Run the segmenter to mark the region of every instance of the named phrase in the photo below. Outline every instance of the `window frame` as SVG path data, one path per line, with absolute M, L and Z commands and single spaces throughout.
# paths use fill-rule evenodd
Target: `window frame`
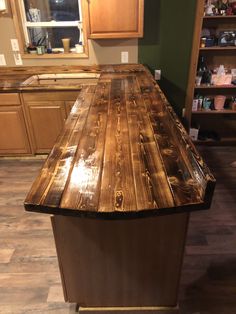
M 20 52 L 23 59 L 46 59 L 55 58 L 59 59 L 64 58 L 88 58 L 88 49 L 87 28 L 87 24 L 85 24 L 86 16 L 87 11 L 86 11 L 84 2 L 87 0 L 79 0 L 80 20 L 78 21 L 63 21 L 35 22 L 31 22 L 27 21 L 25 16 L 25 12 L 23 12 L 24 7 L 23 0 L 10 0 L 11 8 L 12 8 L 13 20 L 17 37 L 19 42 Z M 34 54 L 30 54 L 26 51 L 26 47 L 27 41 L 29 42 L 28 32 L 27 30 L 30 26 L 35 27 L 80 27 L 82 30 L 83 53 L 77 53 L 73 52 L 67 53 L 47 53 L 40 55 Z M 56 50 L 60 50 L 58 47 Z

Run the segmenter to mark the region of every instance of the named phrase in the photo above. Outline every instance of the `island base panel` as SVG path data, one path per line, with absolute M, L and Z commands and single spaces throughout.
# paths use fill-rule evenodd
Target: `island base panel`
M 172 314 L 177 312 L 177 297 L 189 215 L 188 213 L 131 220 L 101 220 L 57 215 L 51 217 L 63 287 L 65 301 L 77 304 L 83 308 L 134 307 L 165 307 L 174 309 L 168 312 L 161 309 L 160 313 Z

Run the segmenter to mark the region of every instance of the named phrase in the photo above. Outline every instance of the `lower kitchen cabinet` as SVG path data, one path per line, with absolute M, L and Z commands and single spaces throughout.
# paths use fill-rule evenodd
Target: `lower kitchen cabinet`
M 20 99 L 20 96 L 16 93 L 2 93 L 0 96 L 0 155 L 18 155 L 31 154 L 31 150 L 30 146 L 24 117 L 23 110 Z
M 79 92 L 57 92 L 49 92 L 41 93 L 37 92 L 31 93 L 23 93 L 23 98 L 27 124 L 34 153 L 48 153 L 52 148 L 55 142 L 63 127 L 70 110 L 78 96 Z
M 59 101 L 49 102 L 34 102 L 26 104 L 26 113 L 28 118 L 29 126 L 31 131 L 32 143 L 36 154 L 37 153 L 45 153 L 51 150 L 58 136 L 62 129 L 66 118 L 64 103 Z

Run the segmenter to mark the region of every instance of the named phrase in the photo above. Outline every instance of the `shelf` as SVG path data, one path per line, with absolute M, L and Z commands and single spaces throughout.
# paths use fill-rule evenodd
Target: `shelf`
M 205 16 L 204 15 L 203 20 L 209 20 L 207 19 L 212 20 L 216 19 L 214 20 L 221 19 L 236 19 L 236 15 L 224 15 L 226 16 L 222 15 L 216 15 L 212 16 Z
M 226 109 L 222 110 L 204 110 L 192 111 L 192 114 L 236 114 L 236 110 Z
M 195 89 L 236 89 L 236 85 L 232 85 L 234 84 L 230 85 L 195 85 Z
M 46 53 L 41 55 L 35 54 L 31 54 L 25 53 L 21 55 L 22 59 L 71 59 L 88 58 L 88 55 L 85 53 L 49 53 L 51 54 Z
M 235 145 L 236 143 L 236 138 L 232 137 L 233 138 L 222 138 L 222 139 L 218 141 L 209 139 L 207 140 L 199 140 L 193 141 L 195 145 L 196 144 L 198 145 L 215 146 L 222 146 Z
M 200 46 L 199 50 L 202 51 L 229 51 L 233 50 L 232 51 L 236 50 L 236 46 L 226 46 L 224 47 L 220 46 L 214 46 L 210 47 L 205 47 L 201 48 Z

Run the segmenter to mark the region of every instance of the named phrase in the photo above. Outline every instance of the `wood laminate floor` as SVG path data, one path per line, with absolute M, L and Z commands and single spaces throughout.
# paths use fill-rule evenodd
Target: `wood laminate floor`
M 41 214 L 25 212 L 22 204 L 34 178 L 44 162 L 42 158 L 14 159 L 0 158 L 0 314 L 26 314 L 53 313 L 62 314 L 75 313 L 75 305 L 64 304 L 56 254 L 49 216 Z M 236 169 L 229 165 L 236 160 L 236 147 L 201 147 L 200 151 L 217 179 L 217 184 L 211 210 L 192 213 L 190 223 L 180 287 L 180 300 L 181 314 L 236 314 Z

